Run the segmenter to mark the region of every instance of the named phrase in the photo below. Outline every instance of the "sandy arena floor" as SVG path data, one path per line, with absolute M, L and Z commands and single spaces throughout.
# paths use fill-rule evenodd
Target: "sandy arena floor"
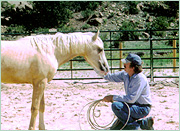
M 80 115 L 80 112 L 85 105 L 90 102 L 101 99 L 106 95 L 114 94 L 124 94 L 123 83 L 116 83 L 108 82 L 102 79 L 100 80 L 93 80 L 71 81 L 73 80 L 61 81 L 55 80 L 50 82 L 47 86 L 45 92 L 45 101 L 46 105 L 45 110 L 45 124 L 46 130 L 80 130 L 79 123 L 79 117 L 80 119 L 81 128 L 84 130 L 93 130 L 87 122 L 86 115 L 87 117 L 87 106 Z M 30 118 L 31 113 L 30 113 L 32 97 L 32 85 L 28 84 L 1 84 L 1 130 L 27 130 L 29 126 Z M 161 79 L 157 78 L 159 79 L 155 79 L 155 85 L 150 87 L 151 89 L 153 104 L 152 109 L 149 115 L 150 116 L 154 117 L 154 130 L 179 130 L 179 79 Z M 97 121 L 100 125 L 109 123 L 113 117 L 110 105 L 110 103 L 102 103 L 98 108 L 101 112 L 101 117 L 98 118 Z M 174 76 L 179 76 L 179 71 L 174 72 L 173 74 L 172 70 L 167 69 L 162 71 L 158 71 L 153 74 L 158 75 L 162 75 L 166 74 Z M 92 76 L 97 77 L 97 74 L 93 71 L 88 72 L 79 72 L 73 75 L 80 76 Z M 70 73 L 65 72 L 61 73 L 58 72 L 55 76 L 55 78 L 62 76 L 69 77 Z M 36 130 L 38 130 L 39 117 L 37 118 L 36 125 Z M 149 71 L 144 70 L 144 74 L 147 76 L 149 75 Z M 99 116 L 99 112 L 95 112 L 98 113 Z
M 102 99 L 105 95 L 114 94 L 123 94 L 124 92 L 122 83 L 116 83 L 104 82 L 104 80 L 99 80 L 103 83 L 96 83 L 97 79 L 94 84 L 88 84 L 89 81 L 81 81 L 83 83 L 79 83 L 80 81 L 53 81 L 49 84 L 47 86 L 45 93 L 46 108 L 45 115 L 45 124 L 47 130 L 79 130 L 79 115 L 80 111 L 87 103 L 95 100 Z M 30 113 L 32 93 L 32 86 L 29 84 L 1 84 L 1 130 L 27 130 L 29 125 L 30 117 Z M 154 126 L 155 130 L 179 130 L 179 86 L 170 81 L 162 80 L 164 81 L 157 81 L 155 86 L 151 86 L 152 97 L 153 101 L 153 106 L 150 115 L 154 117 L 155 122 Z M 88 125 L 86 120 L 82 116 L 81 123 L 82 129 L 87 130 L 92 130 L 90 126 Z M 110 108 L 103 108 L 106 110 L 103 118 L 100 119 L 100 121 L 107 121 L 113 118 L 105 118 L 108 114 L 112 113 Z M 36 129 L 38 129 L 38 118 L 37 120 Z

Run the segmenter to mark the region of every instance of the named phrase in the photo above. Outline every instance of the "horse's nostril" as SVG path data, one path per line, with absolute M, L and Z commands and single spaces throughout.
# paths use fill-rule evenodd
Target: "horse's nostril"
M 99 62 L 100 66 L 99 64 L 100 68 L 100 70 L 106 72 L 110 71 L 109 70 L 109 69 L 105 62 L 102 62 L 100 59 Z

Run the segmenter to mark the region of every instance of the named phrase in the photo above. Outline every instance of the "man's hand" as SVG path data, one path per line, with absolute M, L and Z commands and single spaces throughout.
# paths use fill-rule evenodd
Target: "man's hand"
M 109 96 L 105 96 L 102 101 L 107 102 L 113 102 L 113 95 L 107 95 Z

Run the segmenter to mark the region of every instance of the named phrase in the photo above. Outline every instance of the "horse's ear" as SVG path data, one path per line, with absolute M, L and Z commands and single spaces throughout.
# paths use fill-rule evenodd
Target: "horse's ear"
M 95 41 L 99 35 L 99 29 L 96 34 L 93 36 L 92 40 Z

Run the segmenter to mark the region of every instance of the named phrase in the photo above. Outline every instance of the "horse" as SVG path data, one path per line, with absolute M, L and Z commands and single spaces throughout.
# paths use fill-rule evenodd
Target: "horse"
M 109 68 L 107 60 L 105 55 L 103 42 L 99 36 L 99 29 L 97 33 L 87 32 L 83 33 L 79 32 L 71 33 L 57 33 L 53 35 L 45 35 L 27 36 L 23 38 L 13 41 L 1 41 L 1 83 L 25 83 L 33 85 L 32 102 L 31 109 L 31 115 L 29 127 L 29 130 L 35 130 L 36 118 L 39 112 L 39 130 L 45 130 L 44 117 L 45 106 L 44 97 L 44 92 L 46 85 L 46 83 L 50 82 L 53 78 L 56 72 L 58 67 L 73 58 L 77 56 L 83 56 L 88 63 L 96 70 L 102 74 L 109 72 Z

